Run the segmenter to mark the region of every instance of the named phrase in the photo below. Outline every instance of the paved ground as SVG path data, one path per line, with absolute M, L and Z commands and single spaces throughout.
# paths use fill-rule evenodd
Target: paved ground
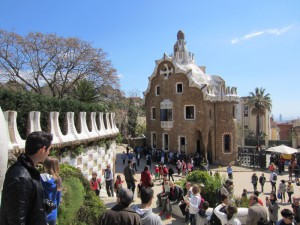
M 269 181 L 269 174 L 267 170 L 258 170 L 255 168 L 248 168 L 237 166 L 233 166 L 233 180 L 235 188 L 234 189 L 234 195 L 241 196 L 243 188 L 247 188 L 249 196 L 253 191 L 253 187 L 251 183 L 250 183 L 252 175 L 255 171 L 259 177 L 262 172 L 264 172 L 267 179 L 264 189 L 265 189 L 265 193 L 262 193 L 260 196 L 265 205 L 265 200 L 266 196 L 270 197 L 269 196 L 271 189 L 271 185 Z M 124 181 L 123 169 L 124 167 L 121 158 L 121 153 L 126 149 L 122 146 L 118 146 L 117 150 L 116 169 L 116 174 L 120 174 Z M 101 191 L 100 198 L 104 201 L 107 208 L 111 208 L 116 202 L 116 197 L 107 197 L 106 191 L 102 189 Z M 166 219 L 164 215 L 162 218 L 163 224 L 183 224 L 183 219 L 174 217 L 171 219 Z M 216 167 L 212 165 L 209 169 L 214 172 L 217 170 L 220 172 L 221 176 L 223 175 L 227 177 L 226 167 Z M 140 180 L 140 174 L 143 169 L 145 165 L 145 161 L 146 160 L 142 159 L 136 175 L 137 180 Z M 282 175 L 278 175 L 277 188 L 281 179 L 288 180 L 288 175 L 285 171 Z M 161 191 L 161 186 L 159 181 L 156 181 L 154 187 L 155 195 Z M 290 204 L 284 203 L 279 203 L 280 207 L 279 212 L 279 217 L 281 217 L 280 210 L 287 208 L 291 209 Z M 294 184 L 294 190 L 295 194 L 292 196 L 300 197 L 300 188 Z M 152 205 L 154 212 L 158 214 L 160 210 L 155 206 L 156 198 L 155 198 Z M 140 199 L 136 197 L 134 203 L 140 203 Z M 176 181 L 182 178 L 176 175 L 174 177 Z M 260 190 L 260 186 L 258 184 L 258 190 Z M 288 199 L 286 193 L 286 200 Z M 126 183 L 124 186 L 126 187 Z

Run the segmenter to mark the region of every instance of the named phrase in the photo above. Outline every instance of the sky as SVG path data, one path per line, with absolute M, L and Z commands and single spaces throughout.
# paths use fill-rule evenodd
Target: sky
M 66 37 L 76 37 L 91 43 L 96 48 L 102 48 L 116 69 L 120 78 L 121 89 L 127 94 L 136 90 L 140 95 L 147 89 L 149 76 L 154 72 L 155 60 L 161 59 L 164 53 L 169 54 L 173 53 L 173 46 L 177 39 L 177 33 L 180 29 L 184 32 L 188 50 L 195 55 L 197 65 L 206 67 L 206 73 L 221 76 L 225 81 L 227 86 L 236 86 L 240 97 L 247 96 L 258 87 L 264 88 L 266 93 L 270 94 L 272 101 L 272 110 L 275 120 L 279 120 L 280 113 L 283 120 L 300 118 L 300 0 L 253 0 L 249 1 L 237 0 L 143 0 L 110 0 L 106 1 L 98 0 L 53 0 L 49 1 L 31 0 L 22 1 L 12 0 L 0 0 L 0 29 L 16 32 L 21 35 L 26 35 L 31 32 L 54 33 L 59 36 Z

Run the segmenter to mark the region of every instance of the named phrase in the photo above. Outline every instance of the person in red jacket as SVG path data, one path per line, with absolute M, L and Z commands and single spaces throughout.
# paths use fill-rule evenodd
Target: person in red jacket
M 94 191 L 97 196 L 99 196 L 100 191 L 101 187 L 101 179 L 97 177 L 97 172 L 93 172 L 92 174 L 92 178 L 90 180 L 90 186 L 93 191 Z
M 168 169 L 165 164 L 163 167 L 163 176 L 167 176 L 168 174 Z
M 142 186 L 146 188 L 152 186 L 151 184 L 152 182 L 152 178 L 149 170 L 149 166 L 147 164 L 144 168 L 144 170 L 141 174 L 141 176 Z

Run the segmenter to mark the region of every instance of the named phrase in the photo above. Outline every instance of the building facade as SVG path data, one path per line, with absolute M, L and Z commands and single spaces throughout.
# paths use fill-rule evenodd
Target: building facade
M 236 105 L 239 100 L 235 87 L 230 88 L 225 86 L 225 81 L 219 76 L 206 74 L 205 67 L 197 66 L 193 54 L 187 51 L 186 43 L 183 31 L 179 31 L 177 35 L 177 40 L 174 46 L 174 50 L 173 54 L 169 56 L 164 54 L 162 58 L 156 61 L 156 65 L 152 74 L 149 78 L 148 88 L 144 93 L 144 97 L 146 110 L 147 136 L 147 144 L 152 148 L 166 151 L 190 153 L 194 154 L 198 152 L 204 157 L 209 159 L 211 163 L 222 164 L 227 164 L 236 160 L 237 154 L 237 134 L 236 111 Z

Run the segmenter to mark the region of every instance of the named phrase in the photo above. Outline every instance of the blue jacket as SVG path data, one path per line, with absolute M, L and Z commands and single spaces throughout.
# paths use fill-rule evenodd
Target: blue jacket
M 61 191 L 57 191 L 57 185 L 53 177 L 50 175 L 46 173 L 42 173 L 44 174 L 41 174 L 41 182 L 43 186 L 45 197 L 45 198 L 53 201 L 56 205 L 56 209 L 52 210 L 52 212 L 48 214 L 47 215 L 47 221 L 50 222 L 57 219 L 57 211 L 60 203 L 61 197 Z

